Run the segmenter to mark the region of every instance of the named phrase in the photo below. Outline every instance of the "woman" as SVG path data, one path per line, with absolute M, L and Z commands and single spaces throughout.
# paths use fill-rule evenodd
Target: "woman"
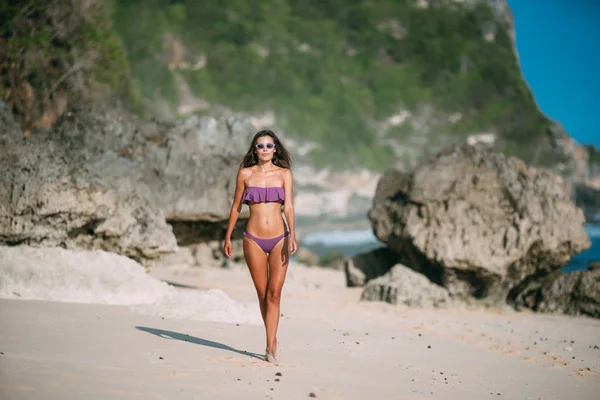
M 243 204 L 248 204 L 250 211 L 250 216 L 244 232 L 243 245 L 244 256 L 257 292 L 262 317 L 266 330 L 266 348 L 265 361 L 277 363 L 277 334 L 280 312 L 280 299 L 290 256 L 297 251 L 294 226 L 293 191 L 293 182 L 290 156 L 276 135 L 271 130 L 261 130 L 254 137 L 251 145 L 240 166 L 237 176 L 237 183 L 225 238 L 224 251 L 228 257 L 233 257 L 231 236 Z M 282 217 L 281 210 L 282 203 L 287 226 Z

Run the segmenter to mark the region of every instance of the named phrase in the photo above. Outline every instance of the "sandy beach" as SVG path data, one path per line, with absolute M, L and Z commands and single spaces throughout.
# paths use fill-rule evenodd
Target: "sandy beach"
M 291 264 L 284 292 L 280 330 L 280 365 L 268 364 L 261 359 L 265 347 L 263 327 L 256 323 L 230 323 L 145 315 L 125 306 L 5 299 L 0 301 L 0 398 L 8 400 L 19 399 L 346 399 L 482 399 L 486 398 L 521 399 L 597 399 L 600 392 L 600 322 L 592 319 L 518 313 L 509 311 L 493 313 L 450 310 L 414 309 L 380 303 L 359 302 L 360 289 L 345 289 L 342 272 Z M 241 267 L 232 269 L 157 268 L 151 272 L 154 277 L 170 282 L 184 291 L 219 287 L 236 301 L 252 304 L 254 295 L 247 271 Z
M 3 2 L 0 41 L 0 400 L 240 400 L 410 400 L 600 400 L 600 137 L 597 132 L 598 63 L 600 1 L 556 2 L 500 0 L 322 1 L 169 1 L 24 0 Z M 269 321 L 269 361 L 265 361 L 266 336 L 255 288 L 244 259 L 251 264 L 265 319 Z M 267 253 L 273 278 L 266 285 L 260 274 Z M 280 296 L 281 271 L 274 261 L 290 267 Z M 277 338 L 272 337 L 274 313 L 281 299 Z

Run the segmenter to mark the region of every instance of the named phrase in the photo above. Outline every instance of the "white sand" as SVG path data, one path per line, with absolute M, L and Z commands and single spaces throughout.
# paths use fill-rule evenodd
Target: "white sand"
M 133 311 L 131 306 L 77 304 L 29 300 L 0 300 L 0 399 L 308 399 L 311 392 L 319 399 L 559 399 L 580 400 L 600 398 L 600 320 L 508 312 L 503 314 L 492 313 L 412 309 L 384 304 L 359 302 L 360 289 L 346 289 L 342 272 L 307 268 L 292 264 L 284 290 L 280 331 L 280 365 L 270 365 L 244 352 L 261 354 L 265 348 L 263 326 L 146 315 Z M 254 301 L 254 290 L 246 270 L 199 269 L 187 270 L 153 270 L 153 275 L 168 281 L 203 288 L 218 288 L 238 302 Z

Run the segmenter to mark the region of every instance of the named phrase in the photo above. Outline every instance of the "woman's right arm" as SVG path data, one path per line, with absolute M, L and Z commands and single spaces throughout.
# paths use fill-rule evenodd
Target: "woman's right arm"
M 224 240 L 224 251 L 227 257 L 233 257 L 231 242 L 231 236 L 236 223 L 241 211 L 242 203 L 241 202 L 245 186 L 245 181 L 251 172 L 247 169 L 240 169 L 237 175 L 236 186 L 233 203 L 231 207 L 227 229 Z

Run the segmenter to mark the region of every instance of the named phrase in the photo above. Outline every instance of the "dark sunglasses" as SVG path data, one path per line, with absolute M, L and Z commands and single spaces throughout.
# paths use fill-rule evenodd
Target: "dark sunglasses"
M 262 143 L 260 143 L 255 145 L 255 147 L 258 149 L 263 149 L 265 147 L 269 149 L 271 149 L 275 147 L 275 144 L 271 143 L 267 143 L 266 145 Z

